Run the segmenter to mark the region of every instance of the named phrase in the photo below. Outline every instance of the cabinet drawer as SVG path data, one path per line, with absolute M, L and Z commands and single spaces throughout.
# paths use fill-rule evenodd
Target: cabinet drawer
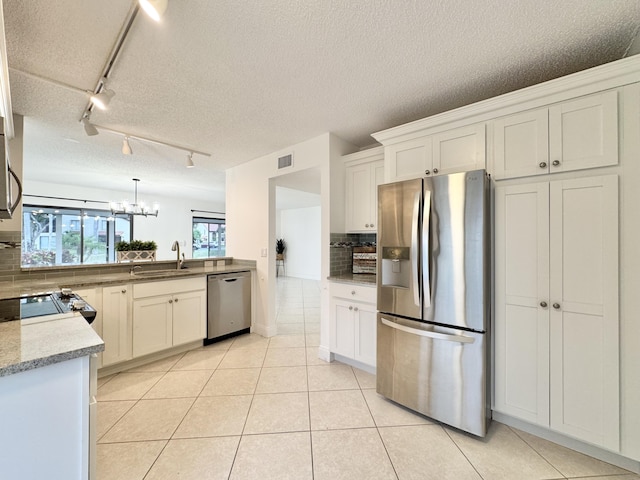
M 206 289 L 206 278 L 204 277 L 198 277 L 175 280 L 168 280 L 144 283 L 137 283 L 133 285 L 133 298 L 142 298 L 163 295 L 169 295 L 181 292 L 204 290 Z
M 331 282 L 330 289 L 331 296 L 336 297 L 374 304 L 374 306 L 377 302 L 377 290 L 375 286 L 365 286 L 356 284 Z

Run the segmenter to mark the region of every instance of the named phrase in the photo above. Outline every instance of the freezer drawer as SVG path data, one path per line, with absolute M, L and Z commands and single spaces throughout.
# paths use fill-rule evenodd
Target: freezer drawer
M 488 381 L 487 368 L 488 336 L 484 334 L 438 326 L 378 313 L 377 321 L 377 392 L 389 399 L 434 419 L 479 436 L 485 436 L 490 419 L 490 407 L 488 401 Z
M 223 274 L 208 275 L 207 290 L 208 299 L 207 308 L 208 312 L 207 325 L 207 336 L 208 340 L 245 330 L 251 328 L 251 273 L 248 271 Z

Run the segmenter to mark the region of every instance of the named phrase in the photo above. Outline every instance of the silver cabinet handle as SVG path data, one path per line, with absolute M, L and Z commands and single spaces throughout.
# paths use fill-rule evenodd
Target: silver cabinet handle
M 373 228 L 374 226 L 374 224 L 370 224 L 370 227 Z
M 177 297 L 175 300 L 176 304 L 177 303 L 179 299 Z
M 167 302 L 171 304 L 172 302 L 173 304 L 173 300 L 171 299 Z
M 365 228 L 368 228 L 369 226 L 369 224 L 365 224 Z
M 434 168 L 433 171 L 434 174 L 436 174 L 440 171 L 436 168 Z
M 356 293 L 356 291 L 351 291 L 351 295 L 355 295 Z
M 441 340 L 465 343 L 472 343 L 475 341 L 474 337 L 469 337 L 462 335 L 452 335 L 418 329 L 413 328 L 398 324 L 381 317 L 381 322 L 385 325 L 398 330 L 408 333 Z
M 541 168 L 545 168 L 547 167 L 547 163 L 545 162 L 540 162 L 539 167 Z
M 430 170 L 426 169 L 428 170 L 425 170 L 425 175 L 429 175 L 431 173 Z
M 552 163 L 553 166 L 558 166 L 560 165 L 560 161 L 558 160 L 554 160 Z
M 558 309 L 560 309 L 560 304 L 556 303 L 553 303 L 553 308 L 557 310 Z
M 353 306 L 349 306 L 349 309 L 350 311 L 353 310 Z
M 541 301 L 540 304 L 541 307 L 546 308 L 548 305 L 546 301 Z
M 358 307 L 354 307 L 354 311 L 358 312 L 356 311 L 358 311 Z
M 127 293 L 126 292 L 126 289 L 122 289 L 121 292 L 123 294 Z

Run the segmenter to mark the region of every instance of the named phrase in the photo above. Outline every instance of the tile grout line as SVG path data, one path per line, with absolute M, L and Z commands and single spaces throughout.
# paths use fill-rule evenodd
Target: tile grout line
M 473 463 L 468 457 L 462 449 L 453 438 L 449 433 L 446 428 L 444 428 L 441 424 L 437 424 L 449 438 L 455 446 L 460 452 L 480 478 L 484 480 L 484 478 Z
M 530 448 L 541 458 L 549 465 L 560 474 L 562 479 L 566 479 L 569 478 L 554 465 L 535 448 L 531 445 L 522 437 L 514 429 L 507 425 L 507 428 L 514 434 Z

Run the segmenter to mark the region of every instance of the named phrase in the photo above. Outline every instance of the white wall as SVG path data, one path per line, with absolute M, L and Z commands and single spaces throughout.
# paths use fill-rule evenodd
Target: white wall
M 321 207 L 316 207 L 280 210 L 279 238 L 283 238 L 286 243 L 285 260 L 286 276 L 314 280 L 320 280 L 321 276 Z
M 197 200 L 167 197 L 148 197 L 139 191 L 139 199 L 144 200 L 148 203 L 157 202 L 160 206 L 158 217 L 146 217 L 138 216 L 134 217 L 134 239 L 146 241 L 154 240 L 158 245 L 157 260 L 176 260 L 176 252 L 171 252 L 171 245 L 176 240 L 180 241 L 181 251 L 185 253 L 186 258 L 192 258 L 192 216 L 215 216 L 210 214 L 192 213 L 192 209 L 212 211 L 224 211 L 224 204 L 209 203 Z M 126 191 L 98 190 L 75 185 L 66 185 L 27 181 L 25 187 L 25 194 L 103 201 L 114 201 L 132 198 L 132 190 Z M 66 201 L 35 198 L 26 196 L 23 203 L 80 208 L 88 208 L 107 209 L 109 205 L 97 203 L 85 203 L 74 201 Z M 215 217 L 224 217 L 224 215 L 216 215 Z
M 321 278 L 326 279 L 329 273 L 330 196 L 330 167 L 335 157 L 355 151 L 356 148 L 331 134 L 327 133 L 227 170 L 226 185 L 227 239 L 228 254 L 234 257 L 256 261 L 257 275 L 253 330 L 263 336 L 274 336 L 277 332 L 275 321 L 275 242 L 276 225 L 275 194 L 277 177 L 308 168 L 319 168 L 321 180 Z M 290 168 L 277 170 L 277 157 L 290 153 L 294 153 L 294 165 Z M 321 345 L 328 347 L 328 316 L 323 311 L 321 323 Z M 266 249 L 267 256 L 261 257 L 261 249 Z

